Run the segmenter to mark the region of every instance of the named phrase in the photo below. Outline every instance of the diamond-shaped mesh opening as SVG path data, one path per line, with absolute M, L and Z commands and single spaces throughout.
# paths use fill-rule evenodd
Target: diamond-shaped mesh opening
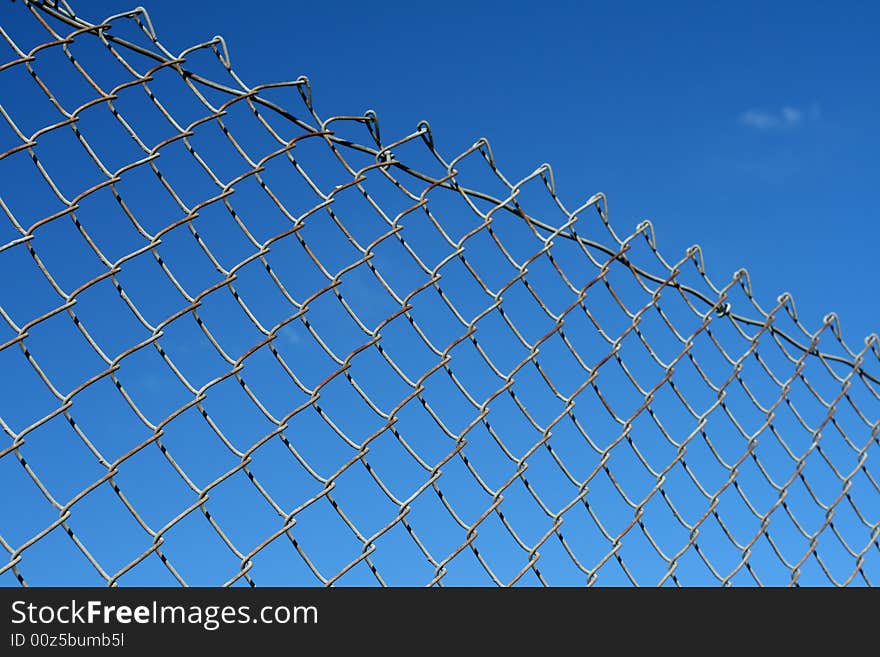
M 560 198 L 546 164 L 518 181 L 505 177 L 485 139 L 456 157 L 439 150 L 425 122 L 406 135 L 380 135 L 376 115 L 319 117 L 307 79 L 252 87 L 231 73 L 221 39 L 198 44 L 174 59 L 157 43 L 142 10 L 98 28 L 60 3 L 27 0 L 8 11 L 0 51 L 0 274 L 7 283 L 0 294 L 0 584 L 217 585 L 871 585 L 879 580 L 880 347 L 875 334 L 861 344 L 847 343 L 833 314 L 807 327 L 786 294 L 765 308 L 756 301 L 745 269 L 721 284 L 709 277 L 698 246 L 676 255 L 662 252 L 650 222 L 616 233 L 602 194 L 576 207 Z

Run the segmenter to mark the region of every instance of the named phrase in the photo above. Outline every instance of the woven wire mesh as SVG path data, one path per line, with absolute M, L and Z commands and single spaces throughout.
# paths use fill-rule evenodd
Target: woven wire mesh
M 547 164 L 520 180 L 505 178 L 485 139 L 453 159 L 440 153 L 426 121 L 400 139 L 382 139 L 376 114 L 319 117 L 307 78 L 250 87 L 235 74 L 220 36 L 175 54 L 164 48 L 143 8 L 89 23 L 65 2 L 26 1 L 4 7 L 0 69 L 0 276 L 0 424 L 6 439 L 0 446 L 0 583 L 179 584 L 869 584 L 880 578 L 880 421 L 877 335 L 851 349 L 832 313 L 813 331 L 800 322 L 789 294 L 767 309 L 757 304 L 745 269 L 720 286 L 709 280 L 697 245 L 677 259 L 663 259 L 647 220 L 625 237 L 614 232 L 602 193 L 571 209 L 558 196 Z

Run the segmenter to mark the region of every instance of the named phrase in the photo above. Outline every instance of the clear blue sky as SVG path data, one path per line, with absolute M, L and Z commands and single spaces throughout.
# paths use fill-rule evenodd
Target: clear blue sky
M 151 2 L 148 8 L 163 45 L 173 53 L 218 34 L 225 36 L 236 72 L 251 85 L 308 76 L 321 117 L 377 111 L 386 144 L 413 131 L 420 120 L 430 120 L 436 145 L 448 160 L 485 136 L 506 176 L 513 181 L 550 162 L 559 194 L 571 209 L 601 190 L 609 197 L 611 223 L 621 236 L 650 218 L 664 258 L 673 263 L 699 242 L 712 280 L 723 287 L 738 268 L 748 268 L 758 302 L 769 309 L 784 290 L 793 294 L 803 324 L 816 330 L 829 310 L 839 314 L 846 341 L 857 351 L 880 323 L 874 300 L 878 273 L 876 206 L 879 49 L 874 45 L 880 10 L 867 2 L 828 9 L 818 4 L 683 4 L 670 9 L 647 3 L 348 3 L 286 5 L 195 0 L 187 3 Z M 14 344 L 0 351 L 0 417 L 15 433 L 40 420 L 18 452 L 62 504 L 106 472 L 62 417 L 41 421 L 58 405 Z M 105 483 L 72 506 L 70 524 L 107 573 L 113 574 L 150 546 L 147 535 Z M 197 500 L 153 443 L 123 462 L 115 481 L 154 530 Z M 150 436 L 106 377 L 74 396 L 70 414 L 109 462 Z M 32 328 L 25 343 L 63 395 L 104 369 L 63 312 Z M 190 584 L 219 584 L 240 565 L 199 511 L 174 524 L 164 537 L 168 556 Z M 212 517 L 244 553 L 278 529 L 278 516 L 239 470 L 209 492 Z M 0 537 L 15 549 L 58 518 L 14 455 L 0 457 Z M 196 486 L 204 486 L 238 463 L 193 408 L 169 423 L 162 440 Z M 151 347 L 124 358 L 118 376 L 148 419 L 156 424 L 192 399 Z M 110 357 L 149 337 L 106 281 L 81 293 L 74 311 Z M 298 514 L 294 534 L 325 575 L 332 575 L 357 555 L 362 547 L 323 498 Z M 32 245 L 67 292 L 104 270 L 67 218 L 39 227 Z M 60 303 L 21 245 L 0 250 L 0 275 L 18 282 L 0 291 L 0 305 L 20 326 Z M 30 583 L 103 584 L 64 532 L 56 528 L 24 552 L 21 568 Z M 826 427 L 822 454 L 812 453 L 804 472 L 826 504 L 840 493 L 842 479 L 821 460 L 824 454 L 846 474 L 857 465 L 855 451 L 871 441 L 865 420 L 841 402 L 840 422 L 859 448 Z M 211 387 L 204 407 L 238 450 L 245 450 L 274 428 L 231 379 Z M 253 472 L 272 497 L 288 511 L 319 490 L 277 436 L 254 453 Z M 230 369 L 188 314 L 168 326 L 159 342 L 196 388 Z M 0 195 L 26 227 L 58 207 L 22 152 L 0 162 Z M 148 255 L 125 261 L 119 281 L 154 325 L 180 309 L 181 298 Z M 397 513 L 358 463 L 340 477 L 334 495 L 358 528 L 369 536 Z M 310 406 L 293 418 L 287 438 L 324 477 L 353 453 Z M 119 258 L 142 245 L 108 193 L 84 198 L 79 220 L 111 256 Z M 56 129 L 38 137 L 40 155 L 71 197 L 100 179 L 70 134 Z M 262 337 L 224 289 L 207 296 L 199 313 L 224 349 L 236 359 Z M 390 584 L 423 583 L 433 571 L 399 523 L 379 540 L 373 562 Z M 305 399 L 264 349 L 247 358 L 243 376 L 270 413 L 280 418 Z M 0 101 L 27 134 L 59 118 L 18 65 L 3 72 Z M 143 165 L 125 173 L 119 187 L 131 210 L 154 232 L 180 213 Z M 430 490 L 416 499 L 410 520 L 429 549 L 441 559 L 462 543 L 463 533 Z M 162 238 L 161 255 L 191 294 L 212 285 L 217 275 L 182 227 Z M 347 435 L 363 439 L 382 424 L 340 376 L 322 392 L 323 409 Z M 307 385 L 315 385 L 335 367 L 297 321 L 283 330 L 274 344 Z M 353 358 L 352 375 L 386 413 L 408 392 L 372 347 Z M 369 461 L 397 494 L 425 482 L 425 475 L 387 432 L 372 444 Z M 250 573 L 259 584 L 302 584 L 316 581 L 284 539 L 260 551 Z M 254 252 L 217 202 L 195 221 L 201 235 L 227 267 Z M 514 576 L 528 560 L 496 515 L 490 515 L 476 544 L 503 582 Z M 291 238 L 273 245 L 272 267 L 300 300 L 326 282 Z M 178 143 L 162 147 L 161 169 L 191 205 L 218 192 Z M 365 339 L 328 294 L 315 301 L 307 317 L 343 358 Z M 440 482 L 450 504 L 471 523 L 491 504 L 460 460 L 451 459 Z M 342 291 L 371 327 L 396 309 L 362 265 L 343 276 Z M 400 409 L 398 429 L 431 465 L 452 447 L 415 401 Z M 291 313 L 263 272 L 242 268 L 238 289 L 267 327 Z M 492 402 L 491 427 L 521 455 L 541 437 L 504 394 Z M 301 233 L 334 273 L 356 256 L 323 214 L 314 214 Z M 550 527 L 520 481 L 505 491 L 504 512 L 530 546 Z M 487 426 L 477 423 L 464 452 L 492 488 L 511 476 L 510 465 L 495 448 Z M 475 410 L 443 375 L 430 378 L 426 396 L 455 434 L 474 418 Z M 236 186 L 235 207 L 263 239 L 289 226 L 245 180 Z M 480 403 L 501 385 L 468 342 L 453 350 L 455 372 Z M 436 361 L 403 320 L 383 328 L 384 344 L 418 376 Z M 551 508 L 561 507 L 575 495 L 546 451 L 529 459 L 529 477 Z M 517 374 L 516 393 L 543 426 L 563 410 L 531 365 Z M 640 531 L 632 530 L 620 551 L 634 578 L 654 584 L 667 570 Z M 598 461 L 568 419 L 554 427 L 553 447 L 576 476 L 583 477 Z M 615 534 L 633 517 L 608 478 L 600 475 L 590 482 L 590 506 Z M 581 506 L 563 528 L 572 548 L 588 566 L 610 549 Z M 80 126 L 98 151 L 120 166 L 144 155 L 84 111 Z M 443 347 L 462 331 L 432 292 L 418 296 L 414 315 Z M 637 501 L 657 484 L 623 441 L 608 465 Z M 483 343 L 505 372 L 523 358 L 521 348 L 495 314 L 480 325 Z M 673 554 L 689 538 L 656 495 L 645 508 L 645 522 L 662 548 Z M 680 463 L 667 474 L 664 487 L 690 522 L 706 513 L 706 502 Z M 86 92 L 55 48 L 38 53 L 37 64 L 64 103 Z M 444 287 L 471 317 L 488 304 L 458 260 L 444 267 Z M 547 374 L 567 394 L 586 378 L 556 339 L 541 347 Z M 643 412 L 632 427 L 635 445 L 653 466 L 668 464 L 676 452 Z M 874 541 L 865 564 L 876 584 L 880 551 L 865 522 L 841 503 L 836 525 L 857 550 Z M 192 140 L 225 180 L 243 171 L 220 134 L 209 125 Z M 531 340 L 547 331 L 547 320 L 519 286 L 505 295 L 510 316 Z M 622 418 L 644 401 L 613 363 L 602 370 L 600 385 Z M 621 432 L 591 391 L 578 398 L 577 415 L 601 445 Z M 542 546 L 541 574 L 553 583 L 582 584 L 584 579 L 556 540 Z M 740 560 L 718 523 L 705 523 L 699 543 L 724 575 Z M 711 493 L 728 477 L 704 442 L 693 440 L 686 459 Z M 667 385 L 657 392 L 658 415 L 677 440 L 696 426 Z M 802 531 L 781 510 L 773 516 L 772 535 L 793 562 L 810 550 Z M 740 539 L 757 531 L 755 519 L 730 487 L 720 498 L 719 512 Z M 745 442 L 719 410 L 705 428 L 724 459 L 736 461 Z M 512 275 L 493 246 L 477 238 L 467 250 L 496 288 Z M 799 480 L 786 498 L 809 533 L 823 527 L 825 515 Z M 412 286 L 423 275 L 401 250 L 376 257 L 392 285 Z M 792 460 L 765 429 L 759 451 L 762 464 L 777 482 L 792 476 Z M 750 561 L 764 583 L 786 584 L 791 575 L 762 538 Z M 754 504 L 765 510 L 779 497 L 749 459 L 737 477 Z M 118 104 L 152 146 L 169 130 L 155 111 L 137 114 L 127 89 Z M 558 312 L 571 298 L 543 259 L 531 266 L 531 279 Z M 622 354 L 641 384 L 649 388 L 662 374 L 632 336 Z M 855 563 L 829 529 L 818 549 L 838 580 L 850 575 Z M 487 584 L 484 567 L 468 549 L 450 567 L 447 584 Z M 427 223 L 411 221 L 404 234 L 427 259 L 449 250 Z M 585 320 L 572 317 L 565 330 L 593 362 L 608 350 Z M 121 579 L 122 584 L 175 584 L 153 553 Z M 773 423 L 795 451 L 809 448 L 810 434 L 784 406 Z M 583 285 L 596 271 L 571 242 L 563 239 L 555 254 Z M 685 363 L 675 375 L 690 404 L 712 404 L 712 392 Z M 609 331 L 629 326 L 598 285 L 588 303 Z M 692 548 L 682 558 L 678 575 L 686 585 L 716 582 Z M 340 194 L 347 225 L 367 234 L 382 227 L 376 217 Z M 0 20 L 25 41 L 35 29 L 20 5 L 0 4 Z M 741 393 L 730 391 L 731 412 L 752 432 L 766 419 Z M 743 375 L 767 406 L 779 397 L 778 389 L 752 360 Z M 643 325 L 653 347 L 668 360 L 679 346 L 654 316 Z M 865 512 L 880 508 L 877 484 L 859 474 L 851 491 Z M 797 381 L 797 409 L 813 427 L 827 410 Z M 693 350 L 722 381 L 732 370 L 704 338 Z M 472 216 L 435 193 L 432 205 L 456 231 Z M 118 2 L 94 0 L 75 7 L 92 21 L 127 8 Z M 827 401 L 840 392 L 840 384 L 813 362 L 809 375 Z M 302 186 L 287 168 L 276 185 L 301 213 Z M 762 355 L 782 379 L 793 374 L 792 364 L 765 340 Z M 512 222 L 495 224 L 500 236 L 518 248 L 538 248 Z M 736 357 L 748 346 L 723 319 L 712 324 Z M 665 295 L 669 316 L 694 331 L 694 314 Z M 331 167 L 305 146 L 296 151 L 328 181 Z M 877 394 L 852 392 L 871 421 L 877 419 Z M 376 583 L 363 561 L 339 583 Z M 253 127 L 240 133 L 262 155 L 269 139 Z M 827 582 L 816 560 L 808 560 L 802 582 Z M 612 558 L 599 583 L 627 583 Z M 18 235 L 0 214 L 0 247 Z M 0 122 L 0 153 L 18 139 Z M 636 296 L 632 280 L 614 273 L 614 285 Z M 375 196 L 390 208 L 403 201 L 387 190 Z M 0 322 L 0 345 L 15 335 L 6 322 Z M 874 438 L 869 463 L 876 473 L 880 444 Z M 734 582 L 753 582 L 742 568 Z M 17 583 L 8 569 L 0 584 Z M 519 583 L 538 583 L 531 571 Z
M 368 7 L 358 2 L 298 3 L 292 8 L 263 4 L 245 12 L 239 2 L 193 0 L 186 3 L 155 2 L 148 8 L 167 47 L 176 53 L 196 40 L 224 34 L 239 74 L 250 83 L 310 76 L 318 105 L 331 113 L 358 113 L 370 107 L 378 111 L 384 135 L 402 135 L 427 118 L 445 154 L 456 153 L 485 135 L 509 176 L 525 175 L 543 162 L 551 163 L 563 198 L 575 204 L 598 190 L 607 193 L 615 225 L 622 231 L 650 217 L 665 254 L 681 254 L 693 243 L 701 244 L 711 271 L 720 281 L 742 266 L 750 270 L 759 300 L 772 302 L 781 291 L 791 291 L 807 326 L 818 326 L 825 313 L 836 310 L 851 344 L 878 330 L 880 316 L 870 298 L 880 272 L 875 192 L 880 170 L 880 134 L 874 129 L 880 108 L 878 84 L 880 8 L 869 2 L 845 2 L 832 10 L 820 2 L 684 2 L 669 6 L 644 2 L 507 2 L 381 3 Z M 92 0 L 86 9 L 98 16 L 121 10 L 121 3 Z M 795 110 L 798 120 L 785 121 L 785 107 Z

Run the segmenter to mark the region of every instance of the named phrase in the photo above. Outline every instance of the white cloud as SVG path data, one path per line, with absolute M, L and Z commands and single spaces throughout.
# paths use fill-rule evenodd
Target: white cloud
M 780 119 L 776 116 L 768 112 L 761 110 L 752 109 L 745 112 L 740 116 L 740 122 L 745 125 L 760 130 L 765 130 L 777 127 L 780 123 Z
M 287 324 L 281 329 L 281 333 L 283 337 L 287 339 L 290 343 L 295 344 L 299 344 L 302 340 L 302 338 L 295 327 L 291 324 Z
M 785 123 L 789 125 L 796 125 L 802 120 L 803 114 L 800 109 L 788 106 L 784 106 L 781 111 L 782 118 Z
M 766 131 L 783 128 L 794 128 L 807 120 L 816 121 L 819 117 L 819 110 L 818 105 L 814 103 L 807 109 L 791 106 L 783 106 L 780 110 L 750 109 L 742 113 L 739 118 L 740 123 L 751 128 L 762 131 Z

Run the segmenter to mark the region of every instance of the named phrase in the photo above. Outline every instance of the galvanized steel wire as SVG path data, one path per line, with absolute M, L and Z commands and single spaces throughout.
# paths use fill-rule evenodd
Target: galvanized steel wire
M 6 539 L 0 526 L 0 569 L 27 585 L 28 555 L 51 533 L 62 530 L 107 585 L 116 586 L 145 559 L 157 557 L 181 586 L 188 582 L 165 538 L 192 513 L 204 516 L 239 566 L 217 583 L 258 585 L 252 566 L 268 546 L 285 541 L 312 575 L 304 584 L 334 585 L 355 567 L 367 566 L 378 584 L 389 583 L 375 559 L 386 533 L 403 527 L 430 574 L 414 584 L 445 585 L 452 565 L 463 553 L 475 559 L 494 584 L 555 583 L 544 572 L 550 554 L 569 560 L 584 584 L 598 584 L 611 563 L 634 584 L 688 584 L 681 563 L 698 558 L 716 584 L 766 583 L 765 573 L 752 562 L 757 549 L 772 551 L 776 581 L 797 585 L 809 566 L 834 585 L 874 584 L 880 575 L 880 486 L 876 476 L 880 445 L 880 344 L 873 334 L 858 348 L 847 346 L 834 313 L 813 330 L 802 324 L 787 293 L 769 310 L 757 304 L 746 269 L 719 286 L 708 277 L 698 245 L 671 262 L 660 254 L 650 221 L 621 238 L 609 221 L 607 199 L 598 193 L 572 209 L 558 197 L 548 164 L 517 181 L 504 176 L 486 139 L 451 159 L 440 152 L 427 121 L 405 136 L 384 140 L 375 113 L 320 118 L 307 78 L 250 86 L 237 76 L 220 36 L 175 54 L 163 46 L 142 7 L 92 24 L 65 2 L 25 0 L 3 10 L 28 13 L 46 40 L 25 46 L 0 25 L 0 34 L 14 56 L 0 62 L 0 71 L 24 71 L 56 109 L 57 120 L 30 131 L 3 103 L 13 87 L 0 89 L 0 115 L 14 138 L 0 143 L 0 164 L 28 158 L 44 184 L 25 193 L 50 198 L 57 210 L 25 220 L 10 199 L 23 192 L 0 179 L 0 215 L 15 234 L 0 245 L 0 253 L 26 253 L 56 294 L 56 306 L 28 317 L 8 309 L 13 282 L 0 297 L 0 356 L 16 350 L 57 401 L 51 412 L 18 425 L 0 412 L 0 461 L 15 460 L 57 514 L 53 521 L 23 541 Z M 149 547 L 109 570 L 76 530 L 77 509 L 98 490 L 110 489 L 149 539 Z M 64 498 L 24 454 L 31 435 L 60 417 L 74 430 L 103 473 Z M 130 500 L 118 475 L 145 450 L 157 450 L 196 497 L 160 526 L 150 522 Z M 105 455 L 84 427 L 79 400 L 90 387 L 109 381 L 150 435 L 118 456 Z M 277 517 L 276 529 L 256 545 L 241 547 L 211 513 L 212 495 L 240 472 Z M 103 369 L 66 387 L 55 383 L 28 340 L 59 317 L 74 326 L 102 361 Z M 208 483 L 197 483 L 162 440 L 168 427 L 192 408 L 237 463 Z M 78 300 L 106 281 L 150 336 L 111 352 L 78 314 Z M 102 265 L 100 272 L 70 289 L 40 255 L 39 235 L 55 222 L 71 222 Z M 324 571 L 298 538 L 298 522 L 317 504 L 341 520 L 361 549 L 345 566 Z M 123 366 L 150 349 L 187 392 L 188 400 L 163 417 L 154 417 L 127 385 Z M 273 429 L 243 449 L 213 419 L 205 403 L 225 381 L 235 381 Z M 268 442 L 281 442 L 315 482 L 318 492 L 293 504 L 276 498 L 252 463 Z M 225 363 L 225 371 L 204 383 L 194 382 L 165 347 L 168 332 L 182 317 L 191 317 Z M 127 294 L 124 273 L 141 256 L 151 257 L 180 295 L 176 311 L 155 321 Z M 80 210 L 96 194 L 110 191 L 142 245 L 119 253 L 100 241 Z M 352 453 L 335 471 L 322 475 L 298 449 L 297 419 L 314 412 Z M 371 487 L 362 491 L 396 508 L 381 527 L 363 530 L 335 497 L 339 479 L 363 467 Z M 159 246 L 181 232 L 189 232 L 217 272 L 216 282 L 196 291 L 176 274 L 174 258 L 163 259 Z M 103 175 L 96 184 L 73 189 L 63 165 L 44 163 L 39 146 L 66 130 Z M 82 120 L 95 107 L 107 108 L 139 156 L 113 163 L 92 146 Z M 234 353 L 224 343 L 227 326 L 199 315 L 209 297 L 228 292 L 260 338 Z M 135 171 L 153 174 L 179 210 L 175 217 L 145 217 L 129 206 L 123 184 Z M 457 529 L 454 548 L 440 552 L 421 537 L 426 530 L 411 518 L 414 504 L 429 496 L 440 502 Z M 255 354 L 268 355 L 303 397 L 280 413 L 257 393 Z M 365 435 L 351 435 L 324 408 L 343 383 L 379 422 Z M 230 261 L 219 245 L 199 233 L 198 217 L 220 208 L 248 245 L 247 256 Z M 143 92 L 172 129 L 174 133 L 153 144 L 119 104 L 133 89 Z M 160 157 L 180 145 L 214 190 L 196 198 L 175 186 Z M 319 284 L 296 290 L 272 267 L 271 253 L 289 243 L 306 253 Z M 421 477 L 403 496 L 391 472 L 370 465 L 378 441 L 396 441 Z M 268 323 L 239 288 L 241 273 L 255 264 L 264 270 L 283 316 Z M 307 363 L 291 361 L 276 344 L 292 328 L 313 339 L 333 368 L 315 382 Z M 399 420 L 412 407 L 422 408 L 447 445 L 441 458 L 425 458 Z M 250 183 L 288 220 L 284 231 L 261 235 L 235 191 Z M 312 322 L 314 305 L 336 302 L 361 333 L 361 343 L 340 345 Z M 503 578 L 479 547 L 479 535 L 491 521 L 504 528 L 520 567 Z M 463 466 L 487 500 L 482 512 L 466 517 L 450 502 L 448 468 Z M 368 352 L 386 365 L 383 376 L 406 391 L 392 402 L 374 399 L 355 368 Z M 73 51 L 85 41 L 102 46 L 127 77 L 109 87 Z M 186 121 L 150 86 L 158 76 L 173 76 L 202 114 Z M 345 285 L 363 274 L 392 311 L 376 323 Z M 337 229 L 356 256 L 339 266 L 308 228 L 320 220 Z M 639 581 L 623 547 L 636 536 L 662 566 L 652 581 Z M 209 125 L 242 166 L 229 177 L 217 154 L 203 154 L 200 137 Z M 526 493 L 542 519 L 524 529 L 504 511 L 515 490 Z M 594 524 L 599 552 L 586 554 L 567 538 L 574 514 Z M 277 166 L 312 192 L 313 201 L 295 204 L 265 173 Z M 493 441 L 502 478 L 490 482 L 470 454 L 476 441 Z M 53 85 L 61 73 L 89 86 L 89 100 L 69 108 Z M 559 453 L 554 439 L 574 434 L 592 457 L 589 469 Z M 246 113 L 273 148 L 256 152 L 239 133 L 237 112 Z M 701 540 L 711 524 L 738 558 L 722 566 Z M 431 393 L 441 377 L 472 415 L 464 419 Z M 615 517 L 603 516 L 595 497 L 600 478 L 621 503 Z M 354 196 L 383 228 L 374 231 L 339 207 Z M 431 361 L 417 368 L 398 332 L 404 324 Z M 531 398 L 517 382 L 534 376 L 556 406 Z M 761 450 L 769 441 L 784 452 L 785 468 L 767 467 Z M 502 329 L 521 352 L 511 366 L 494 335 Z M 418 277 L 400 274 L 394 261 L 376 255 L 393 246 Z M 705 447 L 719 473 L 710 476 L 688 458 Z M 318 147 L 337 167 L 334 179 L 309 158 Z M 549 458 L 558 480 L 528 472 L 538 458 Z M 441 313 L 455 330 L 441 339 L 429 323 Z M 201 64 L 207 52 L 227 75 L 222 83 Z M 683 502 L 673 476 L 692 482 L 692 499 Z M 664 507 L 666 528 L 647 521 L 655 504 Z M 830 567 L 823 556 L 831 544 L 846 568 Z M 757 494 L 745 470 L 759 474 L 768 493 Z M 512 437 L 504 427 L 512 413 L 525 428 Z M 744 514 L 725 518 L 724 507 L 733 497 Z M 429 246 L 411 226 L 416 222 L 437 239 Z M 816 462 L 826 469 L 820 485 L 810 485 Z M 790 529 L 800 537 L 795 555 L 784 537 Z M 672 528 L 682 533 L 673 547 L 661 537 Z M 466 347 L 483 372 L 474 380 Z M 4 398 L 17 384 L 3 373 Z M 670 450 L 660 461 L 650 440 Z M 578 336 L 589 333 L 596 339 L 587 350 Z M 623 452 L 638 466 L 615 465 Z M 108 526 L 101 540 L 114 541 L 114 527 Z M 123 23 L 136 35 L 117 35 Z M 700 512 L 681 511 L 695 500 Z M 579 384 L 561 385 L 574 372 Z

